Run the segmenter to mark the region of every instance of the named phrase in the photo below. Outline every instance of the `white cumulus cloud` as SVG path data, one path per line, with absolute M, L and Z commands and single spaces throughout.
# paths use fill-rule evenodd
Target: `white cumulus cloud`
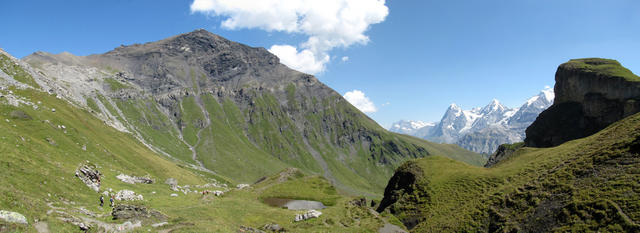
M 224 17 L 221 27 L 229 29 L 256 28 L 271 32 L 276 31 L 291 33 L 300 33 L 308 36 L 307 40 L 296 47 L 283 49 L 285 45 L 280 45 L 276 48 L 272 47 L 270 51 L 280 57 L 283 63 L 295 69 L 312 73 L 317 73 L 322 71 L 329 60 L 329 50 L 338 47 L 347 47 L 354 44 L 366 44 L 370 39 L 364 34 L 371 24 L 383 22 L 388 14 L 388 9 L 385 5 L 385 0 L 194 0 L 190 7 L 192 12 L 199 12 Z M 306 62 L 299 62 L 285 59 L 281 56 L 305 58 Z M 296 52 L 294 57 L 290 51 Z M 309 60 L 309 56 L 313 56 L 313 60 Z
M 279 57 L 281 62 L 294 69 L 302 72 L 309 73 L 313 74 L 318 73 L 324 70 L 324 64 L 329 61 L 330 57 L 326 55 L 322 58 L 317 58 L 314 53 L 307 49 L 299 51 L 295 47 L 288 45 L 274 45 L 268 50 L 272 53 Z
M 346 62 L 350 59 L 349 58 L 348 56 L 344 56 L 341 58 L 342 62 Z
M 343 97 L 349 102 L 361 111 L 365 113 L 373 113 L 377 111 L 377 109 L 373 102 L 361 91 L 359 90 L 355 90 L 347 92 L 346 92 Z

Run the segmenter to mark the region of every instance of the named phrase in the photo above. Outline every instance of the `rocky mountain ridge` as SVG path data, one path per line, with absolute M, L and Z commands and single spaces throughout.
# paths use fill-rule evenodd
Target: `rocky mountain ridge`
M 463 110 L 455 104 L 451 104 L 439 122 L 433 123 L 426 123 L 418 121 L 402 121 L 394 123 L 389 129 L 390 131 L 414 136 L 441 143 L 454 143 L 466 149 L 481 153 L 489 154 L 494 152 L 500 144 L 520 142 L 524 140 L 525 130 L 536 118 L 538 114 L 553 104 L 554 94 L 552 88 L 546 88 L 537 95 L 530 98 L 518 108 L 509 108 L 503 105 L 497 100 L 493 100 L 487 105 L 481 108 L 474 108 L 470 110 Z
M 321 174 L 342 190 L 356 194 L 375 195 L 374 190 L 381 190 L 384 182 L 391 174 L 395 166 L 405 160 L 435 154 L 468 158 L 467 162 L 479 164 L 483 159 L 452 145 L 441 145 L 424 141 L 409 140 L 386 131 L 343 99 L 339 94 L 320 82 L 313 76 L 290 69 L 279 62 L 278 58 L 263 48 L 254 48 L 230 41 L 204 30 L 197 30 L 159 41 L 120 47 L 106 53 L 87 56 L 75 56 L 69 53 L 53 54 L 38 52 L 24 58 L 40 76 L 34 78 L 46 84 L 48 91 L 80 107 L 88 109 L 114 128 L 130 133 L 154 151 L 174 159 L 187 162 L 193 168 L 221 175 L 237 182 L 250 183 L 265 175 L 289 167 L 296 167 L 313 174 Z

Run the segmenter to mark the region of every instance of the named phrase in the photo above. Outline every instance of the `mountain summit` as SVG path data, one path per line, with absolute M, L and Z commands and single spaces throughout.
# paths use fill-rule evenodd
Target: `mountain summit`
M 340 189 L 350 193 L 375 196 L 398 164 L 408 159 L 438 154 L 462 159 L 470 163 L 481 164 L 482 158 L 459 147 L 437 144 L 389 133 L 346 101 L 342 96 L 310 75 L 293 70 L 280 63 L 278 58 L 263 48 L 256 48 L 231 41 L 204 30 L 198 30 L 154 42 L 119 47 L 106 53 L 87 56 L 38 52 L 23 59 L 44 75 L 36 77 L 50 87 L 49 91 L 79 106 L 90 109 L 108 124 L 124 132 L 128 132 L 156 152 L 185 163 L 194 168 L 211 172 L 226 177 L 235 182 L 251 183 L 260 178 L 288 167 L 296 167 L 305 172 L 324 176 Z

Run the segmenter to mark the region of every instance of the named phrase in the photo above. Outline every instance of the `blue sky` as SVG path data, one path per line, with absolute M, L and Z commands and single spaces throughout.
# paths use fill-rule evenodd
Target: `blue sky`
M 144 43 L 203 28 L 232 40 L 258 47 L 270 48 L 274 45 L 286 45 L 299 50 L 308 49 L 318 58 L 331 57 L 316 74 L 319 79 L 340 93 L 358 90 L 368 97 L 378 111 L 367 114 L 385 127 L 400 119 L 437 121 L 453 101 L 465 109 L 487 105 L 494 97 L 510 107 L 516 107 L 548 85 L 553 86 L 555 71 L 558 65 L 572 58 L 591 57 L 603 57 L 616 59 L 636 73 L 640 73 L 640 1 L 632 0 L 495 0 L 477 1 L 473 0 L 421 1 L 393 0 L 384 2 L 388 15 L 381 11 L 381 2 L 374 0 L 360 0 L 355 2 L 375 5 L 362 33 L 342 30 L 335 30 L 329 33 L 301 27 L 280 29 L 269 20 L 241 22 L 234 27 L 220 24 L 239 14 L 241 19 L 251 18 L 233 6 L 223 9 L 191 11 L 192 0 L 172 1 L 139 0 L 94 1 L 0 1 L 0 47 L 18 58 L 39 50 L 55 53 L 66 51 L 79 55 L 103 53 L 123 44 Z M 333 38 L 347 38 L 341 44 L 323 47 L 306 41 L 313 36 L 329 41 Z M 330 18 L 338 29 L 354 26 L 334 18 Z M 276 15 L 284 15 L 289 8 L 284 5 Z M 356 39 L 358 35 L 368 36 L 368 40 Z M 273 0 L 260 0 L 281 6 Z M 363 7 L 352 8 L 356 14 Z M 323 11 L 304 10 L 312 14 Z M 293 3 L 306 0 L 286 0 Z

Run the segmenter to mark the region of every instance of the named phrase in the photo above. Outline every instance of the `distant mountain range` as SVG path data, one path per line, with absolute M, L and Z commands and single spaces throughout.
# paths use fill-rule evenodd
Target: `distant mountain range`
M 393 132 L 401 133 L 410 135 L 436 142 L 445 143 L 453 143 L 459 145 L 464 148 L 476 152 L 489 154 L 494 152 L 500 144 L 518 142 L 524 140 L 526 128 L 532 123 L 541 112 L 553 104 L 554 93 L 552 88 L 546 88 L 537 95 L 530 98 L 522 105 L 516 108 L 509 108 L 503 105 L 497 99 L 492 100 L 489 104 L 482 108 L 478 107 L 470 110 L 463 110 L 454 103 L 449 106 L 440 122 L 407 121 L 403 120 L 393 123 L 389 130 Z

